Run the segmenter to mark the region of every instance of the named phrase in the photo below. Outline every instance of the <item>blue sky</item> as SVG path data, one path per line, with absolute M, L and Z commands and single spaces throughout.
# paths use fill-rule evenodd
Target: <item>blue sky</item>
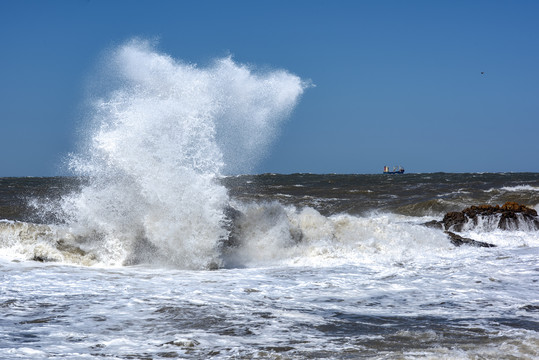
M 306 91 L 294 112 L 281 128 L 280 136 L 266 157 L 252 172 L 380 173 L 384 165 L 402 165 L 410 172 L 468 172 L 539 171 L 539 2 L 533 1 L 158 1 L 83 0 L 51 1 L 2 0 L 0 4 L 0 119 L 2 126 L 0 141 L 0 176 L 48 176 L 65 173 L 61 166 L 64 156 L 75 149 L 80 134 L 86 86 L 104 51 L 135 37 L 159 40 L 158 50 L 183 61 L 205 65 L 215 58 L 232 54 L 235 61 L 262 68 L 283 68 L 317 85 Z

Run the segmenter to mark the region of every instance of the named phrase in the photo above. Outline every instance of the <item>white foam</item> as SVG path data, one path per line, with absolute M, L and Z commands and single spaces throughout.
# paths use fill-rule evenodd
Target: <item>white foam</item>
M 228 235 L 222 224 L 224 217 L 223 210 L 228 202 L 227 190 L 215 180 L 224 172 L 247 170 L 262 156 L 276 134 L 279 124 L 292 110 L 305 86 L 301 79 L 282 70 L 257 73 L 245 65 L 237 64 L 229 57 L 217 60 L 206 69 L 183 63 L 155 51 L 147 42 L 133 40 L 110 53 L 105 74 L 114 78 L 104 80 L 107 85 L 105 95 L 94 101 L 91 130 L 87 149 L 71 156 L 70 166 L 76 174 L 90 179 L 90 184 L 77 193 L 65 198 L 62 207 L 74 232 L 85 238 L 91 238 L 104 249 L 99 256 L 105 263 L 121 263 L 143 238 L 149 241 L 167 261 L 181 267 L 200 268 L 217 261 L 216 243 Z
M 95 254 L 91 252 L 87 252 L 82 249 L 83 245 L 77 242 L 75 237 L 66 228 L 53 225 L 42 225 L 22 222 L 0 221 L 0 256 L 10 260 L 31 260 L 50 261 L 88 266 L 96 264 L 96 258 Z
M 367 217 L 360 217 L 344 214 L 325 217 L 313 208 L 307 207 L 299 210 L 293 207 L 285 207 L 277 203 L 235 204 L 244 212 L 237 229 L 240 246 L 229 251 L 226 263 L 230 266 L 259 266 L 270 263 L 309 266 L 333 266 L 341 264 L 361 264 L 377 262 L 381 264 L 390 264 L 403 261 L 430 261 L 433 256 L 437 256 L 453 249 L 448 238 L 443 232 L 425 227 L 408 218 L 390 214 L 374 215 Z
M 529 191 L 533 192 L 537 192 L 539 191 L 539 187 L 535 187 L 530 185 L 518 185 L 514 186 L 509 186 L 498 188 L 492 188 L 485 191 L 488 192 L 492 192 L 501 190 L 509 192 Z

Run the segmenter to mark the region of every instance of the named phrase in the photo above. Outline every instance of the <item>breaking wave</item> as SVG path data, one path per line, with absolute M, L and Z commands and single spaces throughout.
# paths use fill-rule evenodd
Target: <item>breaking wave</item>
M 100 80 L 104 94 L 93 101 L 86 148 L 70 156 L 69 165 L 75 175 L 89 180 L 80 190 L 64 197 L 55 211 L 68 227 L 70 234 L 88 247 L 95 247 L 100 262 L 111 264 L 123 263 L 138 249 L 157 254 L 168 263 L 185 268 L 202 268 L 219 261 L 218 242 L 228 236 L 224 211 L 229 201 L 227 189 L 216 181 L 223 174 L 247 171 L 264 155 L 275 136 L 281 123 L 292 111 L 307 84 L 298 77 L 283 70 L 277 70 L 260 73 L 227 57 L 215 60 L 210 66 L 203 68 L 181 62 L 156 51 L 148 42 L 133 40 L 108 53 Z M 50 210 L 51 204 L 40 204 Z
M 231 236 L 213 244 L 214 253 L 212 258 L 201 258 L 207 262 L 196 263 L 192 260 L 182 263 L 203 268 L 223 267 L 227 268 L 248 267 L 280 264 L 321 266 L 372 262 L 392 264 L 412 260 L 417 261 L 424 254 L 426 259 L 437 253 L 441 254 L 452 251 L 453 247 L 443 233 L 410 221 L 411 219 L 389 214 L 372 217 L 359 217 L 343 214 L 326 217 L 310 207 L 299 209 L 274 202 L 233 204 L 241 210 L 241 215 L 234 220 Z M 77 228 L 60 225 L 44 225 L 21 222 L 1 221 L 0 226 L 3 241 L 1 248 L 4 253 L 8 251 L 17 253 L 20 260 L 50 261 L 83 265 L 131 265 L 140 263 L 179 266 L 177 257 L 171 257 L 170 248 L 160 247 L 150 239 L 142 238 L 129 239 L 126 233 L 120 238 L 112 238 L 111 234 L 94 232 L 90 234 Z M 184 256 L 200 256 L 201 252 Z

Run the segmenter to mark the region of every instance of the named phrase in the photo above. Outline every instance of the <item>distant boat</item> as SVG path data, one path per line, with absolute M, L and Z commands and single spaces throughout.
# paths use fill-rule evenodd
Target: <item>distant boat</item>
M 388 166 L 384 166 L 383 174 L 402 174 L 406 171 L 400 166 L 395 166 L 392 171 L 390 170 Z

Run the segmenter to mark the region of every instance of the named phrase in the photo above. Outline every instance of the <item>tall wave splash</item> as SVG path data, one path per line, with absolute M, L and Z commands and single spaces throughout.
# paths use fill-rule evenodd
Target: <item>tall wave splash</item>
M 300 78 L 282 70 L 256 73 L 247 66 L 236 63 L 229 57 L 216 60 L 206 68 L 184 63 L 156 51 L 148 42 L 132 40 L 111 52 L 104 69 L 106 89 L 104 95 L 93 101 L 89 135 L 86 148 L 70 157 L 70 167 L 76 175 L 89 180 L 80 191 L 65 197 L 61 205 L 62 213 L 82 249 L 97 253 L 102 262 L 112 264 L 157 257 L 170 264 L 184 268 L 204 268 L 211 264 L 219 265 L 218 240 L 228 237 L 225 210 L 229 201 L 227 190 L 216 180 L 223 174 L 238 173 L 250 169 L 269 147 L 277 132 L 280 124 L 292 111 L 307 85 Z

